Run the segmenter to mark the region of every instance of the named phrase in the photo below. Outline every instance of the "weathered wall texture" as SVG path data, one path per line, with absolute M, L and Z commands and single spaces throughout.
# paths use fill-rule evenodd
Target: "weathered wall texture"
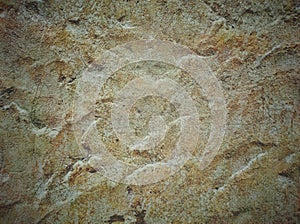
M 300 36 L 300 2 L 296 0 L 252 1 L 248 0 L 234 1 L 219 0 L 187 1 L 182 0 L 154 1 L 80 1 L 30 0 L 24 1 L 0 0 L 0 49 L 1 53 L 0 68 L 0 115 L 1 119 L 0 166 L 0 223 L 295 223 L 299 222 L 300 206 L 299 166 L 300 162 L 299 142 Z M 168 40 L 186 46 L 204 58 L 218 79 L 224 91 L 228 111 L 226 135 L 217 155 L 207 169 L 201 171 L 194 160 L 188 161 L 181 170 L 174 175 L 154 184 L 142 186 L 128 185 L 111 181 L 90 167 L 75 138 L 72 127 L 72 115 L 73 97 L 82 71 L 106 50 L 127 42 L 142 39 Z M 174 73 L 174 80 L 180 82 L 180 77 L 186 77 L 187 82 L 178 83 L 189 89 L 191 78 L 172 66 L 144 62 L 140 64 L 135 73 L 129 68 L 118 71 L 113 78 L 114 82 L 107 82 L 102 92 L 110 97 L 114 97 L 114 85 L 128 81 L 126 77 L 138 73 L 165 72 Z M 131 154 L 128 158 L 129 162 L 144 164 L 164 157 L 172 148 L 178 127 L 175 125 L 168 135 L 163 152 Z M 136 103 L 135 107 L 146 111 L 154 107 L 153 112 L 172 111 L 167 115 L 171 119 L 178 117 L 172 105 L 163 100 L 149 97 Z M 114 137 L 103 137 L 103 141 L 117 158 L 126 160 L 126 150 Z M 206 100 L 200 93 L 192 92 L 202 112 L 202 128 L 209 131 L 209 112 Z M 143 127 L 136 132 L 142 136 L 147 131 L 133 109 L 131 117 L 133 127 Z M 109 118 L 110 102 L 105 101 L 97 107 L 99 115 Z M 195 152 L 195 156 L 199 155 L 208 138 L 204 130 L 203 138 Z M 102 123 L 98 126 L 99 132 L 106 131 L 110 124 Z

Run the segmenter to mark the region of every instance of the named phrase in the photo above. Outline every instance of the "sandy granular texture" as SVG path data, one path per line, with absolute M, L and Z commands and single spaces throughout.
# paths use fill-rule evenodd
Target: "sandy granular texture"
M 0 134 L 0 223 L 213 223 L 299 223 L 300 201 L 299 167 L 300 163 L 299 141 L 300 37 L 300 4 L 299 0 L 249 1 L 202 0 L 129 1 L 82 1 L 28 0 L 24 1 L 2 0 L 0 4 L 0 49 L 1 53 L 0 68 L 0 115 L 1 119 Z M 179 172 L 157 183 L 141 186 L 116 183 L 106 178 L 89 165 L 88 159 L 77 144 L 72 127 L 73 99 L 82 71 L 106 50 L 131 41 L 144 39 L 166 40 L 183 45 L 202 56 L 218 79 L 224 91 L 228 111 L 226 135 L 217 155 L 207 169 L 200 170 L 196 160 L 189 160 Z M 106 82 L 95 106 L 96 115 L 103 118 L 103 122 L 98 124 L 97 128 L 109 151 L 120 160 L 141 165 L 166 158 L 176 143 L 179 126 L 175 124 L 169 127 L 165 141 L 155 149 L 148 151 L 129 152 L 113 133 L 110 121 L 111 105 L 118 88 L 139 75 L 154 73 L 162 74 L 176 81 L 192 96 L 201 114 L 202 135 L 193 156 L 199 156 L 207 140 L 210 121 L 208 102 L 189 75 L 174 66 L 151 62 L 142 62 L 121 69 Z M 159 113 L 169 122 L 179 117 L 173 105 L 161 98 L 149 97 L 138 100 L 130 112 L 131 126 L 138 136 L 145 136 L 150 113 Z

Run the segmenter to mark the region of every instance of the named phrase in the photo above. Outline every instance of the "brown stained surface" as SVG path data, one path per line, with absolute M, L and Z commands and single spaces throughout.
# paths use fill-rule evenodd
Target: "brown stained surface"
M 0 223 L 208 223 L 298 223 L 300 218 L 299 208 L 300 126 L 299 114 L 300 104 L 300 46 L 300 2 L 296 0 L 277 1 L 219 1 L 215 0 L 195 1 L 88 1 L 22 1 L 2 0 L 0 4 L 0 167 Z M 72 131 L 73 97 L 82 72 L 106 50 L 131 41 L 151 38 L 171 41 L 185 46 L 204 57 L 223 88 L 228 110 L 226 135 L 217 155 L 206 170 L 200 170 L 196 160 L 189 160 L 179 172 L 157 183 L 143 186 L 127 185 L 110 181 L 89 164 L 87 153 L 79 147 Z M 173 66 L 145 62 L 122 68 L 105 85 L 95 109 L 95 114 L 107 119 L 97 127 L 101 137 L 115 157 L 126 162 L 141 164 L 163 159 L 171 152 L 178 133 L 178 127 L 174 125 L 162 143 L 153 151 L 129 151 L 113 133 L 110 122 L 110 110 L 117 90 L 139 74 L 171 72 L 163 76 L 176 80 L 193 98 L 200 113 L 201 139 L 194 153 L 195 157 L 200 156 L 207 141 L 210 119 L 207 100 L 191 77 Z M 166 108 L 172 111 L 172 107 L 161 100 L 145 99 L 138 102 L 131 110 L 131 124 L 139 135 L 147 133 L 148 114 L 138 110 L 152 104 L 153 114 Z M 168 119 L 175 119 L 178 114 L 171 112 Z

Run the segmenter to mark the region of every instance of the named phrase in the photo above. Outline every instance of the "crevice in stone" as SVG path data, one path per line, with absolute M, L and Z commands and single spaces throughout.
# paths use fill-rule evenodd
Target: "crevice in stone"
M 122 215 L 118 215 L 116 214 L 109 217 L 111 218 L 107 221 L 105 222 L 111 224 L 112 224 L 116 222 L 125 222 L 124 216 Z

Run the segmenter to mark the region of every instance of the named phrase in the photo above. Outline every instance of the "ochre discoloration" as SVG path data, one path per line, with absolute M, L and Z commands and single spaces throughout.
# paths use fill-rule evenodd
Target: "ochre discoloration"
M 299 188 L 299 98 L 300 74 L 299 61 L 300 56 L 299 33 L 299 4 L 295 1 L 215 1 L 88 1 L 84 3 L 77 1 L 9 1 L 0 2 L 0 93 L 1 140 L 0 149 L 0 223 L 204 223 L 296 223 L 300 213 Z M 219 80 L 224 91 L 228 111 L 226 135 L 217 155 L 207 169 L 200 171 L 196 160 L 189 160 L 178 173 L 160 182 L 144 186 L 127 185 L 113 182 L 102 176 L 89 163 L 90 155 L 80 148 L 73 132 L 73 98 L 82 71 L 106 50 L 127 42 L 146 39 L 168 40 L 188 47 L 205 60 Z M 118 71 L 105 85 L 95 109 L 95 117 L 99 119 L 98 130 L 109 150 L 118 159 L 139 165 L 162 159 L 169 155 L 174 144 L 180 125 L 174 127 L 167 136 L 167 141 L 157 147 L 157 151 L 128 151 L 110 128 L 111 106 L 119 89 L 140 74 L 158 74 L 176 81 L 193 97 L 199 110 L 203 137 L 199 142 L 193 155 L 199 158 L 205 146 L 210 129 L 209 102 L 189 75 L 168 65 L 152 64 L 147 62 L 128 66 Z M 148 131 L 143 112 L 137 112 L 147 104 L 159 112 L 164 105 L 162 101 L 143 99 L 130 112 L 131 126 L 141 136 Z M 170 106 L 170 116 L 177 117 Z M 100 72 L 104 67 L 98 66 Z

